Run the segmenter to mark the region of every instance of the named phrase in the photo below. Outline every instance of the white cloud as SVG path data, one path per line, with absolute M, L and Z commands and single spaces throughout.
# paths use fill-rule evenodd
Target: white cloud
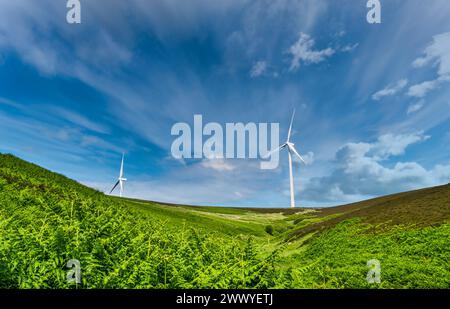
M 214 179 L 210 180 L 206 179 L 199 179 L 188 181 L 179 181 L 176 179 L 161 179 L 155 180 L 131 179 L 128 177 L 124 193 L 126 197 L 134 198 L 152 201 L 190 205 L 227 205 L 232 204 L 236 205 L 243 197 L 248 195 L 247 189 L 240 184 L 227 184 L 221 181 Z M 81 181 L 81 183 L 106 193 L 109 193 L 113 183 L 103 182 Z M 223 190 L 226 185 L 227 190 Z
M 243 194 L 241 192 L 237 191 L 234 192 L 234 193 L 236 197 L 241 198 L 243 197 Z
M 450 180 L 450 165 L 443 165 L 439 164 L 434 167 L 432 172 L 436 179 L 441 183 L 449 182 Z
M 443 75 L 434 80 L 427 81 L 414 85 L 411 86 L 408 90 L 407 95 L 413 97 L 422 98 L 426 96 L 429 92 L 439 87 L 442 83 L 450 81 L 450 75 Z
M 428 139 L 428 137 L 419 132 L 411 134 L 386 134 L 381 136 L 373 143 L 347 143 L 336 152 L 335 161 L 335 167 L 329 175 L 310 179 L 303 189 L 301 194 L 307 199 L 319 201 L 332 201 L 337 202 L 350 200 L 357 196 L 364 198 L 439 184 L 450 180 L 450 166 L 436 166 L 429 171 L 416 162 L 398 162 L 393 165 L 388 163 L 390 158 L 404 154 L 408 146 Z
M 189 164 L 180 170 L 172 170 L 162 176 L 128 174 L 125 195 L 131 197 L 164 202 L 198 205 L 224 205 L 245 206 L 246 199 L 261 199 L 265 202 L 258 205 L 267 205 L 271 200 L 267 197 L 271 192 L 267 188 L 278 181 L 273 179 L 273 173 L 259 169 L 259 162 L 250 160 L 233 160 L 234 169 L 225 172 L 220 170 L 205 168 L 203 163 L 210 161 L 215 166 L 223 166 L 223 161 L 217 160 L 205 160 L 197 164 Z M 109 176 L 103 176 L 103 180 L 97 182 L 86 180 L 81 182 L 108 193 L 112 185 L 109 181 L 115 177 L 116 169 L 113 165 Z M 230 164 L 230 160 L 227 160 L 226 164 Z M 249 204 L 255 206 L 259 204 Z
M 406 149 L 408 146 L 419 142 L 424 141 L 430 138 L 429 136 L 423 134 L 423 132 L 416 132 L 418 133 L 406 134 L 399 134 L 395 135 L 390 133 L 382 135 L 379 137 L 377 142 L 372 145 L 371 149 L 371 153 L 375 158 L 380 159 L 388 158 L 391 156 L 396 156 L 404 154 Z
M 422 109 L 425 103 L 425 101 L 424 100 L 420 100 L 420 101 L 416 103 L 410 104 L 407 110 L 407 113 L 408 115 L 416 112 Z
M 266 72 L 267 68 L 267 63 L 264 61 L 259 61 L 255 63 L 254 64 L 250 72 L 250 76 L 254 78 L 254 77 L 258 77 L 262 75 Z
M 438 71 L 439 76 L 450 74 L 450 32 L 446 32 L 433 37 L 433 40 L 430 45 L 426 48 L 424 52 L 424 56 L 416 59 L 413 63 L 413 67 L 418 68 L 423 67 L 428 64 L 437 65 L 439 66 Z
M 356 49 L 359 45 L 359 43 L 354 43 L 356 44 L 349 44 L 345 46 L 342 48 L 341 49 L 342 52 L 351 52 Z
M 218 171 L 233 171 L 235 168 L 235 166 L 225 160 L 226 159 L 220 158 L 216 158 L 214 159 L 206 159 L 204 160 L 200 163 L 203 167 L 212 169 Z
M 306 165 L 310 165 L 313 164 L 313 163 L 315 159 L 314 154 L 315 153 L 310 151 L 310 152 L 307 153 L 302 155 L 302 157 L 304 160 Z
M 384 97 L 389 96 L 395 95 L 396 94 L 404 88 L 408 84 L 408 80 L 406 79 L 402 79 L 393 85 L 392 84 L 387 86 L 383 89 L 377 92 L 372 95 L 372 99 L 377 101 Z
M 407 93 L 408 96 L 417 97 L 417 98 L 421 98 L 425 97 L 427 93 L 435 89 L 438 85 L 438 81 L 437 80 L 434 80 L 430 81 L 426 81 L 419 84 L 414 85 L 410 87 Z
M 315 40 L 308 35 L 304 33 L 300 33 L 300 36 L 297 42 L 296 42 L 290 47 L 288 52 L 292 55 L 292 59 L 290 67 L 290 71 L 294 71 L 298 70 L 302 62 L 306 64 L 318 63 L 323 61 L 334 54 L 335 50 L 331 48 L 327 48 L 322 50 L 314 50 Z
M 415 60 L 412 65 L 416 68 L 420 68 L 430 64 L 438 67 L 437 73 L 439 77 L 433 80 L 426 81 L 412 86 L 408 89 L 407 95 L 412 97 L 423 98 L 430 92 L 438 88 L 442 83 L 450 81 L 450 32 L 446 32 L 433 37 L 433 40 L 424 52 L 424 56 L 416 59 Z

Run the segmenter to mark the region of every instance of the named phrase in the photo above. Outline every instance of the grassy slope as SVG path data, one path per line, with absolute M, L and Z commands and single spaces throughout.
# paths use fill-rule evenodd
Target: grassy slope
M 330 288 L 349 287 L 450 287 L 450 282 L 450 205 L 450 186 L 444 186 L 389 196 L 344 206 L 325 209 L 291 210 L 263 209 L 239 209 L 166 205 L 138 200 L 111 198 L 73 181 L 8 155 L 0 155 L 0 287 L 66 287 L 64 264 L 71 258 L 79 259 L 82 265 L 83 287 L 144 287 L 148 288 L 181 287 L 225 287 L 234 288 L 257 287 Z M 382 284 L 370 286 L 366 280 L 366 261 L 374 258 L 380 260 L 382 267 Z M 269 224 L 274 228 L 273 237 L 264 231 Z

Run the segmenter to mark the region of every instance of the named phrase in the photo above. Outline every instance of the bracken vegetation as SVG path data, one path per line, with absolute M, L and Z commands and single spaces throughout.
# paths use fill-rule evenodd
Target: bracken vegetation
M 238 209 L 165 205 L 150 202 L 110 197 L 75 182 L 10 155 L 0 155 L 0 288 L 431 288 L 450 288 L 450 243 L 449 206 L 450 188 L 447 186 L 393 196 L 351 205 L 321 210 L 286 211 L 261 209 Z M 381 284 L 371 284 L 366 281 L 367 263 L 371 258 L 381 261 Z M 75 258 L 81 262 L 81 284 L 68 284 L 66 262 Z

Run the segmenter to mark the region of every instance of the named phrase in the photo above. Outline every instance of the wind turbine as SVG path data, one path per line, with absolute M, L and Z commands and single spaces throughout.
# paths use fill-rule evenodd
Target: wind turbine
M 294 155 L 298 157 L 304 164 L 306 164 L 305 160 L 302 157 L 297 151 L 294 146 L 294 143 L 290 142 L 293 121 L 295 113 L 295 108 L 294 110 L 291 119 L 287 138 L 286 142 L 270 152 L 265 156 L 268 157 L 272 154 L 281 150 L 285 148 L 287 148 L 288 152 L 289 168 L 290 184 L 290 194 L 291 208 L 295 208 L 294 186 L 293 174 L 292 165 L 292 155 Z
M 111 190 L 110 193 L 111 194 L 117 186 L 118 185 L 120 185 L 120 197 L 122 197 L 124 186 L 125 181 L 127 181 L 127 179 L 123 177 L 123 171 L 124 159 L 124 155 L 123 153 L 121 162 L 120 173 L 118 179 L 116 183 Z

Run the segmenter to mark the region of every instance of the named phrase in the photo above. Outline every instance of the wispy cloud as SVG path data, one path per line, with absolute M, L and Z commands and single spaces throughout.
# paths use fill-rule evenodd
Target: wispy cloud
M 217 158 L 215 159 L 206 159 L 201 162 L 201 166 L 218 171 L 233 171 L 236 167 L 225 159 L 221 158 Z
M 302 32 L 299 36 L 299 39 L 290 47 L 288 52 L 292 57 L 290 67 L 290 71 L 295 71 L 299 69 L 302 63 L 307 65 L 319 63 L 330 57 L 335 53 L 334 49 L 329 47 L 321 50 L 314 50 L 315 40 L 310 36 Z
M 262 75 L 266 72 L 267 68 L 267 64 L 266 61 L 259 61 L 255 63 L 254 63 L 253 67 L 252 67 L 250 72 L 250 76 L 254 78 Z
M 12 107 L 16 108 L 21 109 L 21 105 L 16 102 L 13 101 L 5 98 L 1 98 L 0 96 L 0 104 L 2 104 Z
M 407 115 L 417 112 L 422 109 L 425 104 L 425 101 L 423 100 L 421 100 L 418 102 L 410 104 L 407 110 Z
M 413 85 L 408 89 L 407 95 L 410 96 L 414 97 L 421 98 L 425 97 L 427 93 L 435 89 L 438 85 L 438 80 L 434 80 L 430 81 L 426 81 L 419 84 Z
M 94 147 L 98 149 L 108 150 L 113 152 L 116 153 L 120 153 L 124 152 L 124 149 L 102 139 L 98 137 L 89 135 L 82 135 L 80 138 L 80 145 L 83 147 Z
M 392 96 L 398 93 L 407 86 L 408 82 L 408 80 L 406 79 L 402 79 L 397 82 L 397 83 L 386 86 L 385 88 L 379 91 L 378 91 L 372 95 L 372 99 L 377 101 L 382 99 L 383 98 L 388 96 Z
M 44 151 L 48 152 L 46 158 L 54 158 L 67 157 L 67 159 L 76 158 L 79 162 L 93 157 L 108 158 L 110 153 L 119 153 L 124 150 L 118 146 L 95 135 L 85 133 L 80 127 L 69 125 L 61 125 L 56 118 L 47 118 L 40 120 L 41 113 L 34 113 L 30 111 L 26 114 L 22 115 L 14 114 L 14 116 L 8 111 L 0 112 L 0 120 L 1 124 L 0 129 L 3 133 L 5 141 L 15 140 L 17 146 L 22 149 L 29 147 L 34 147 L 36 152 L 40 152 Z M 16 103 L 22 109 L 22 105 Z
M 59 107 L 51 107 L 47 110 L 53 111 L 54 115 L 69 122 L 78 126 L 95 132 L 102 133 L 109 133 L 110 129 L 105 126 L 105 125 L 91 121 L 86 117 L 76 112 L 66 109 Z
M 441 76 L 434 80 L 426 81 L 423 82 L 415 85 L 412 85 L 408 90 L 407 95 L 412 97 L 421 98 L 425 97 L 428 93 L 438 88 L 442 83 L 450 81 L 450 75 L 447 76 L 443 75 L 445 76 Z
M 355 50 L 359 45 L 359 43 L 353 43 L 355 44 L 350 44 L 346 45 L 340 49 L 340 51 L 345 52 L 351 52 Z

